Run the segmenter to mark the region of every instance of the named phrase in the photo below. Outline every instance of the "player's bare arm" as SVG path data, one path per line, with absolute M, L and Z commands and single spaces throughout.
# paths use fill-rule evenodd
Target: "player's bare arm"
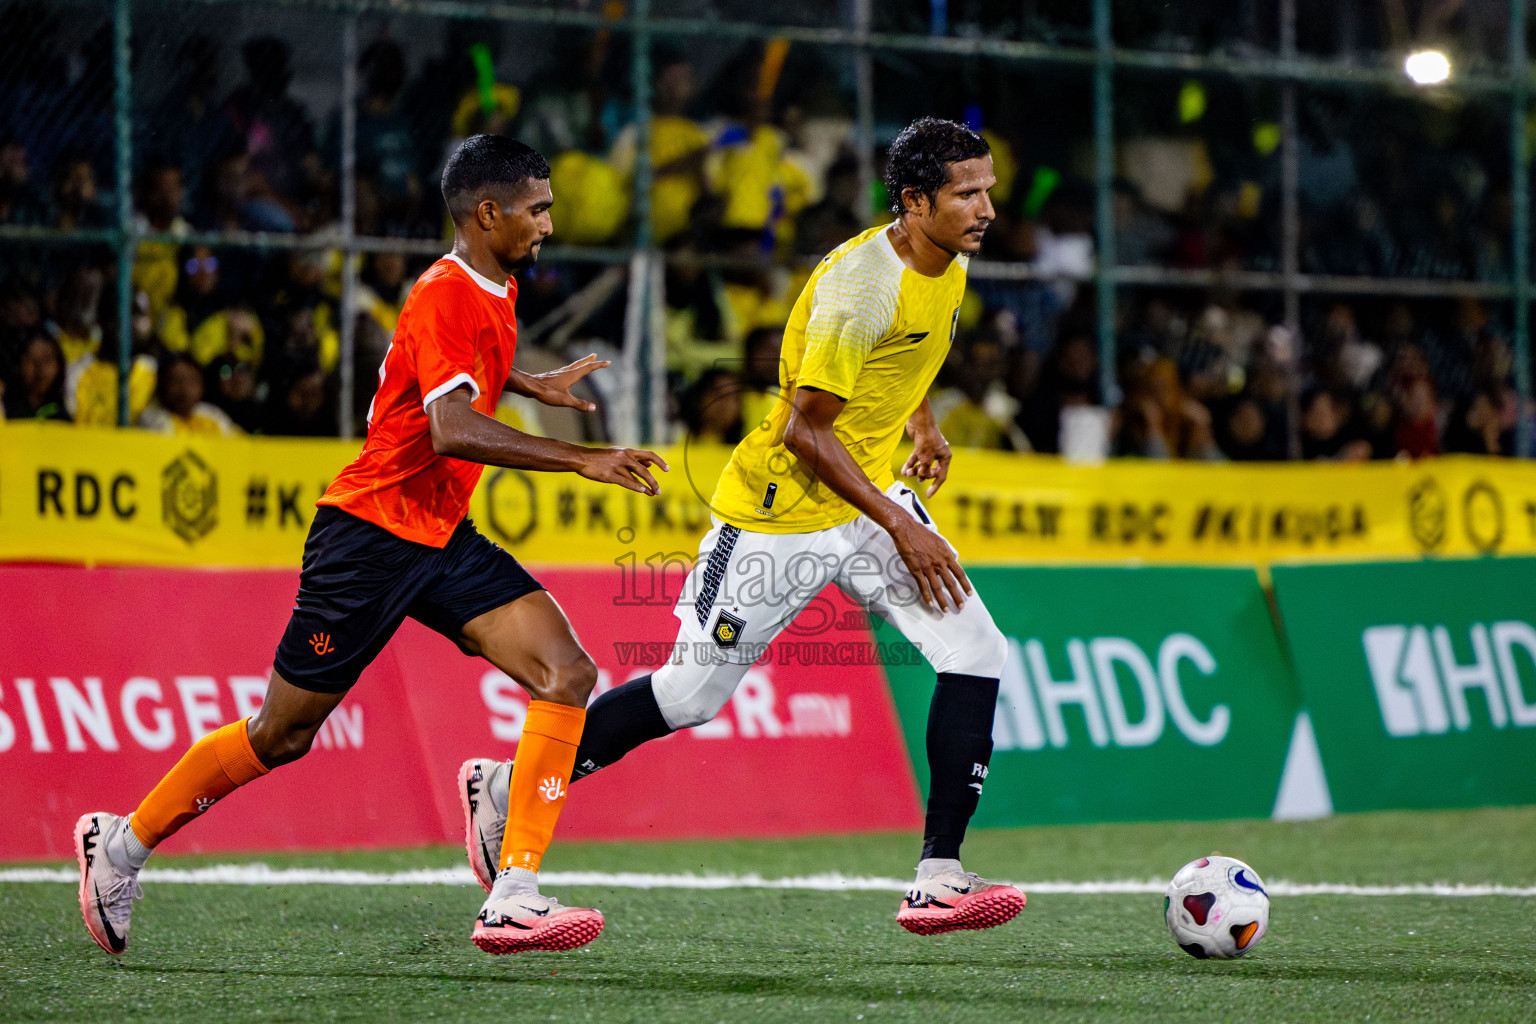
M 611 360 L 601 360 L 594 354 L 589 354 L 581 359 L 558 369 L 539 374 L 529 374 L 515 368 L 511 371 L 504 390 L 535 399 L 544 404 L 556 407 L 569 407 L 588 412 L 596 411 L 597 406 L 593 403 L 570 394 L 569 389 L 588 374 L 611 365 Z
M 949 611 L 946 590 L 957 611 L 972 588 L 948 543 L 913 520 L 901 507 L 878 490 L 836 436 L 831 427 L 846 401 L 828 392 L 804 387 L 797 391 L 783 443 L 806 467 L 836 493 L 890 533 L 929 606 Z M 902 213 L 888 230 L 892 247 L 899 259 L 917 273 L 934 278 L 943 275 L 957 254 L 976 254 L 995 213 L 988 192 L 997 183 L 990 155 L 950 162 L 944 182 L 931 193 L 915 187 L 902 189 Z M 907 426 L 918 446 L 903 473 L 925 467 L 924 478 L 936 480 L 927 493 L 931 496 L 946 477 L 950 455 L 926 399 Z
M 957 610 L 964 604 L 964 595 L 973 592 L 967 577 L 946 540 L 913 519 L 909 513 L 875 486 L 846 448 L 832 427 L 847 400 L 825 390 L 803 387 L 796 390 L 783 444 L 814 476 L 888 532 L 893 539 L 901 557 L 916 580 L 924 603 L 941 611 Z
M 932 481 L 925 493 L 925 497 L 932 498 L 947 479 L 948 469 L 953 456 L 951 448 L 939 429 L 927 396 L 907 422 L 906 429 L 915 446 L 900 471 L 903 476 Z
M 666 461 L 651 451 L 623 448 L 594 449 L 524 433 L 472 408 L 472 392 L 459 388 L 433 401 L 427 410 L 433 447 L 437 454 L 495 466 L 543 471 L 569 471 L 599 482 L 611 483 L 648 495 L 659 494 L 659 486 L 649 470 L 652 465 L 667 471 Z M 554 202 L 547 179 L 531 178 L 513 187 L 486 187 L 471 202 L 449 203 L 455 226 L 454 256 L 488 280 L 502 286 L 515 271 L 535 266 L 543 242 L 554 232 L 550 211 Z M 512 369 L 504 388 L 548 403 L 591 411 L 595 406 L 569 394 L 569 388 L 588 374 L 609 364 L 593 355 L 546 374 L 533 375 Z
M 440 455 L 501 467 L 554 472 L 572 472 L 595 481 L 614 484 L 654 497 L 661 489 L 648 468 L 655 466 L 666 472 L 669 467 L 659 455 L 647 450 L 623 448 L 591 448 L 525 433 L 473 409 L 471 392 L 466 388 L 459 388 L 435 400 L 427 409 L 434 451 Z

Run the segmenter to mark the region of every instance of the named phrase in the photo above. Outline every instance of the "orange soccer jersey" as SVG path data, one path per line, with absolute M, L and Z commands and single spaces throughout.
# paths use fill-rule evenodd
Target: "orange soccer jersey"
M 380 371 L 380 385 L 369 410 L 367 439 L 360 455 L 335 478 L 317 504 L 331 504 L 383 528 L 403 539 L 442 549 L 466 514 L 471 494 L 484 468 L 481 464 L 440 456 L 433 449 L 426 409 L 432 401 L 463 385 L 472 389 L 474 409 L 491 416 L 511 370 L 516 345 L 515 282 L 509 280 L 505 290 L 449 254 L 432 265 L 411 290 Z

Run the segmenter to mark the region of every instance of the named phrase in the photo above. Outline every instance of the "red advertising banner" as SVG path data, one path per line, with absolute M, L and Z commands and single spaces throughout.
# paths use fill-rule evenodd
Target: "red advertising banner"
M 86 810 L 128 811 L 197 737 L 260 707 L 275 647 L 298 587 L 296 571 L 11 566 L 0 566 L 0 860 L 68 857 L 72 822 Z M 559 838 L 749 837 L 909 828 L 920 825 L 918 796 L 882 668 L 868 661 L 872 635 L 840 592 L 826 592 L 814 637 L 785 635 L 755 667 L 716 721 L 651 744 L 574 788 L 563 815 Z M 460 762 L 470 756 L 511 757 L 521 733 L 527 698 L 514 681 L 413 621 L 407 623 L 323 728 L 310 755 L 236 792 L 165 844 L 168 852 L 395 846 L 459 841 L 463 830 L 454 779 Z M 677 627 L 669 602 L 638 599 L 614 569 L 560 568 L 536 573 L 567 613 L 600 670 L 599 690 L 649 671 L 665 657 L 693 657 L 672 647 Z

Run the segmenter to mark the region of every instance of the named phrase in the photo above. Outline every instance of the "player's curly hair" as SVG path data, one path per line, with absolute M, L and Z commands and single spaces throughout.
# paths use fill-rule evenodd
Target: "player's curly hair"
M 442 195 L 454 222 L 464 221 L 489 189 L 520 189 L 529 179 L 548 180 L 551 170 L 544 157 L 530 146 L 505 136 L 478 134 L 467 137 L 446 161 L 441 180 Z
M 948 163 L 990 155 L 990 145 L 980 134 L 954 121 L 923 116 L 914 121 L 899 134 L 890 147 L 884 177 L 892 213 L 906 213 L 903 196 L 906 189 L 916 189 L 926 196 L 931 204 L 935 202 L 938 191 L 949 179 Z

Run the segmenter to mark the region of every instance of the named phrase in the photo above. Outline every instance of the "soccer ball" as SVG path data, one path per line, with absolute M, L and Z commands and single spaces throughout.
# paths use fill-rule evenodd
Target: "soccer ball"
M 1212 856 L 1200 858 L 1187 864 L 1176 873 L 1165 892 L 1165 920 L 1174 941 L 1189 954 L 1199 959 L 1229 959 L 1246 955 L 1259 945 L 1267 930 L 1270 901 L 1262 879 L 1245 863 L 1230 857 Z

